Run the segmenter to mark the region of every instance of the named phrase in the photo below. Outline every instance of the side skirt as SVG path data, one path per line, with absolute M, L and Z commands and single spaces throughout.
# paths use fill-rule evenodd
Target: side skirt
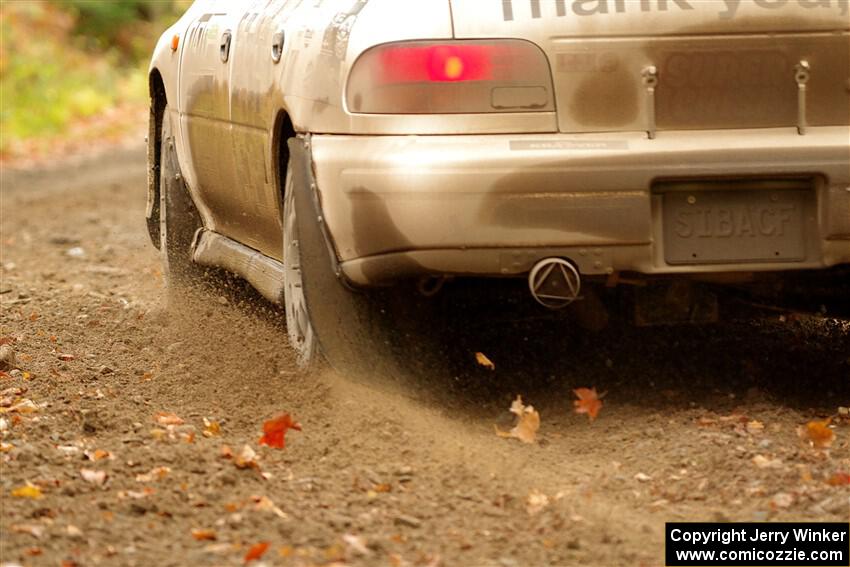
M 284 265 L 280 262 L 265 255 L 234 240 L 208 229 L 200 229 L 195 237 L 193 256 L 194 262 L 201 265 L 225 269 L 242 277 L 246 280 L 262 295 L 271 302 L 279 305 L 283 305 L 284 275 Z

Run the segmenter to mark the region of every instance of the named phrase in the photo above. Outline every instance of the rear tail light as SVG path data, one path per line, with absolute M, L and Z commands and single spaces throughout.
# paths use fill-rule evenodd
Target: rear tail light
M 407 114 L 425 114 L 554 111 L 550 68 L 544 53 L 534 44 L 519 40 L 462 40 L 441 42 L 417 41 L 386 44 L 370 48 L 356 60 L 349 75 L 346 94 L 347 107 L 352 113 Z

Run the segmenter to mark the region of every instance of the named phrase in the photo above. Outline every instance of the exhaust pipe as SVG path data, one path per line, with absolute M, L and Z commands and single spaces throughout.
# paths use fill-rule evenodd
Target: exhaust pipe
M 528 280 L 530 292 L 536 301 L 545 307 L 555 310 L 566 307 L 578 299 L 581 287 L 581 278 L 578 271 L 571 262 L 561 258 L 546 258 L 536 263 L 529 273 Z

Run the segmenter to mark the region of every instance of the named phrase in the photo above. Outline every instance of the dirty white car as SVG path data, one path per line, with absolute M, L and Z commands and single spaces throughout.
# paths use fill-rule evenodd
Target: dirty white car
M 370 335 L 375 317 L 394 318 L 392 304 L 373 299 L 393 284 L 430 297 L 452 278 L 514 278 L 530 299 L 555 309 L 589 297 L 595 284 L 644 286 L 649 281 L 743 284 L 782 281 L 795 274 L 817 275 L 835 289 L 846 283 L 850 251 L 850 17 L 847 0 L 285 0 L 199 0 L 160 38 L 150 66 L 151 113 L 147 220 L 152 239 L 161 249 L 169 278 L 189 277 L 198 266 L 220 267 L 241 275 L 269 300 L 285 305 L 291 342 L 307 364 L 322 350 L 334 363 L 356 336 Z

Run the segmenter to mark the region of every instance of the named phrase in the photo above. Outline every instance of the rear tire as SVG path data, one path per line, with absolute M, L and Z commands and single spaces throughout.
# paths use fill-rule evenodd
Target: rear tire
M 200 282 L 204 277 L 205 271 L 203 267 L 194 263 L 192 257 L 192 245 L 195 234 L 202 226 L 202 221 L 189 193 L 179 166 L 169 114 L 167 105 L 162 120 L 160 158 L 161 169 L 160 176 L 160 204 L 159 208 L 160 250 L 164 276 L 169 290 L 193 286 Z
M 310 161 L 309 145 L 302 138 L 290 138 L 289 143 L 289 158 L 284 191 L 284 263 L 286 267 L 285 300 L 291 344 L 298 354 L 299 364 L 304 369 L 323 359 L 338 371 L 354 377 L 398 376 L 400 368 L 397 362 L 404 351 L 400 321 L 405 318 L 402 310 L 391 308 L 392 290 L 355 290 L 349 287 L 334 269 L 335 256 L 323 232 Z
M 298 368 L 308 369 L 316 364 L 319 357 L 317 340 L 307 308 L 301 266 L 300 242 L 292 179 L 292 168 L 288 166 L 284 190 L 283 229 L 284 283 L 284 300 L 287 330 L 290 344 L 296 353 Z

